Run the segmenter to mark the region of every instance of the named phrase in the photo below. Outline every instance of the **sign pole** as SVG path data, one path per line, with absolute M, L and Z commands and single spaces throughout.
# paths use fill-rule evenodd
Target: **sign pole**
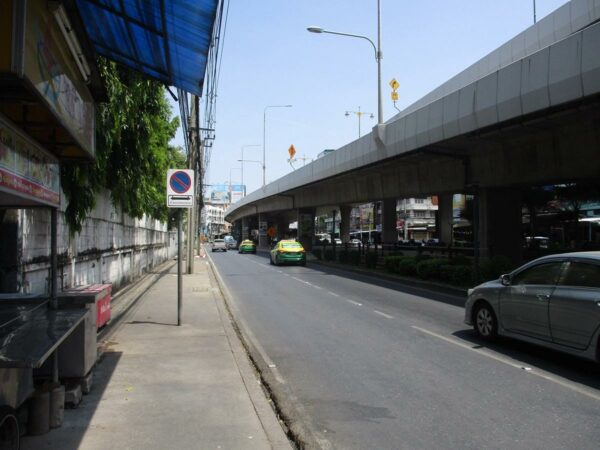
M 167 174 L 167 193 L 166 197 L 167 203 L 167 207 L 179 209 L 177 216 L 177 314 L 177 325 L 181 326 L 182 294 L 182 262 L 183 258 L 182 245 L 182 208 L 192 208 L 194 204 L 194 171 L 189 169 L 168 169 Z M 189 227 L 193 227 L 193 209 L 188 222 Z M 188 245 L 193 245 L 193 237 L 188 241 Z M 189 257 L 188 264 L 193 258 L 193 254 Z
M 177 247 L 178 245 L 177 283 L 177 325 L 180 326 L 181 324 L 182 295 L 182 241 L 181 237 L 182 231 L 182 209 L 179 209 L 178 214 L 178 233 L 177 231 L 178 236 Z

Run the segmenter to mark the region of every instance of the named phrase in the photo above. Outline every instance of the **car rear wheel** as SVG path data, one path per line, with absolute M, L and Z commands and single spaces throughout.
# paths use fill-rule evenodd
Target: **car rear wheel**
M 481 303 L 476 308 L 474 315 L 474 328 L 477 334 L 482 338 L 488 340 L 494 339 L 497 335 L 497 320 L 493 310 L 489 304 L 485 303 Z
M 269 261 L 271 265 L 274 265 L 273 259 L 271 255 L 269 257 Z
M 10 450 L 18 450 L 20 446 L 20 435 L 19 422 L 13 409 L 7 406 L 2 406 L 0 409 L 0 448 Z

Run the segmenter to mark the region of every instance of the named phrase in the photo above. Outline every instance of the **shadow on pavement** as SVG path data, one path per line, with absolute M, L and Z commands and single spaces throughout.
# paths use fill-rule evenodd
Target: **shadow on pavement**
M 497 353 L 520 361 L 526 366 L 534 366 L 548 372 L 600 391 L 600 364 L 554 350 L 508 338 L 500 337 L 494 342 L 488 342 L 479 338 L 471 329 L 458 331 L 452 334 L 458 338 L 480 348 L 487 348 Z
M 21 443 L 21 450 L 55 449 L 72 450 L 81 448 L 81 444 L 93 418 L 110 380 L 122 356 L 121 352 L 106 350 L 96 364 L 92 388 L 89 394 L 84 396 L 78 408 L 74 409 L 66 409 L 62 427 L 50 430 L 50 432 L 39 436 L 23 436 Z M 108 441 L 106 446 L 111 447 Z
M 127 324 L 152 324 L 156 325 L 173 326 L 179 326 L 175 323 L 165 323 L 153 321 L 139 321 L 135 320 L 135 321 L 124 322 Z

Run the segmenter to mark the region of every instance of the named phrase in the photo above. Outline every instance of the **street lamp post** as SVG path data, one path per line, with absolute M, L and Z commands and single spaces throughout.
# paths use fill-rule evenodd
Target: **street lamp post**
M 358 117 L 358 133 L 359 139 L 361 136 L 361 116 L 363 115 L 370 114 L 370 118 L 374 118 L 373 113 L 363 112 L 361 110 L 359 105 L 358 110 L 359 111 L 347 111 L 345 112 L 345 116 L 347 117 L 352 113 L 357 115 Z
M 262 166 L 263 164 L 263 162 L 262 161 L 254 160 L 249 160 L 245 159 L 243 160 L 239 160 L 237 161 L 243 164 L 245 162 L 249 162 L 256 163 Z
M 347 33 L 324 30 L 323 28 L 315 26 L 311 26 L 306 29 L 310 32 L 330 34 L 353 37 L 364 39 L 368 41 L 373 46 L 375 53 L 375 58 L 377 63 L 378 79 L 378 91 L 377 95 L 378 101 L 378 125 L 383 124 L 382 90 L 381 85 L 381 60 L 383 55 L 381 49 L 381 13 L 380 0 L 377 0 L 377 7 L 378 22 L 377 31 L 377 45 L 369 38 L 365 36 Z
M 265 163 L 266 159 L 266 113 L 268 109 L 273 108 L 288 108 L 293 106 L 291 105 L 272 105 L 264 107 L 263 122 L 263 160 L 262 164 L 263 174 L 263 188 L 266 184 L 266 167 Z
M 241 162 L 241 182 L 243 189 L 243 195 L 245 198 L 246 193 L 246 189 L 244 183 L 243 169 L 244 157 L 244 148 L 251 147 L 260 147 L 260 144 L 251 144 L 247 145 L 243 145 L 241 148 L 241 160 L 238 161 Z

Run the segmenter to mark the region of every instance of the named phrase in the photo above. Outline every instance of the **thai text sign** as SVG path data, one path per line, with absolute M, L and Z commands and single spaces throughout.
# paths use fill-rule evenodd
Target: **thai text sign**
M 16 196 L 51 206 L 58 206 L 60 202 L 60 190 L 59 165 L 56 159 L 20 132 L 7 120 L 0 116 L 0 190 Z

